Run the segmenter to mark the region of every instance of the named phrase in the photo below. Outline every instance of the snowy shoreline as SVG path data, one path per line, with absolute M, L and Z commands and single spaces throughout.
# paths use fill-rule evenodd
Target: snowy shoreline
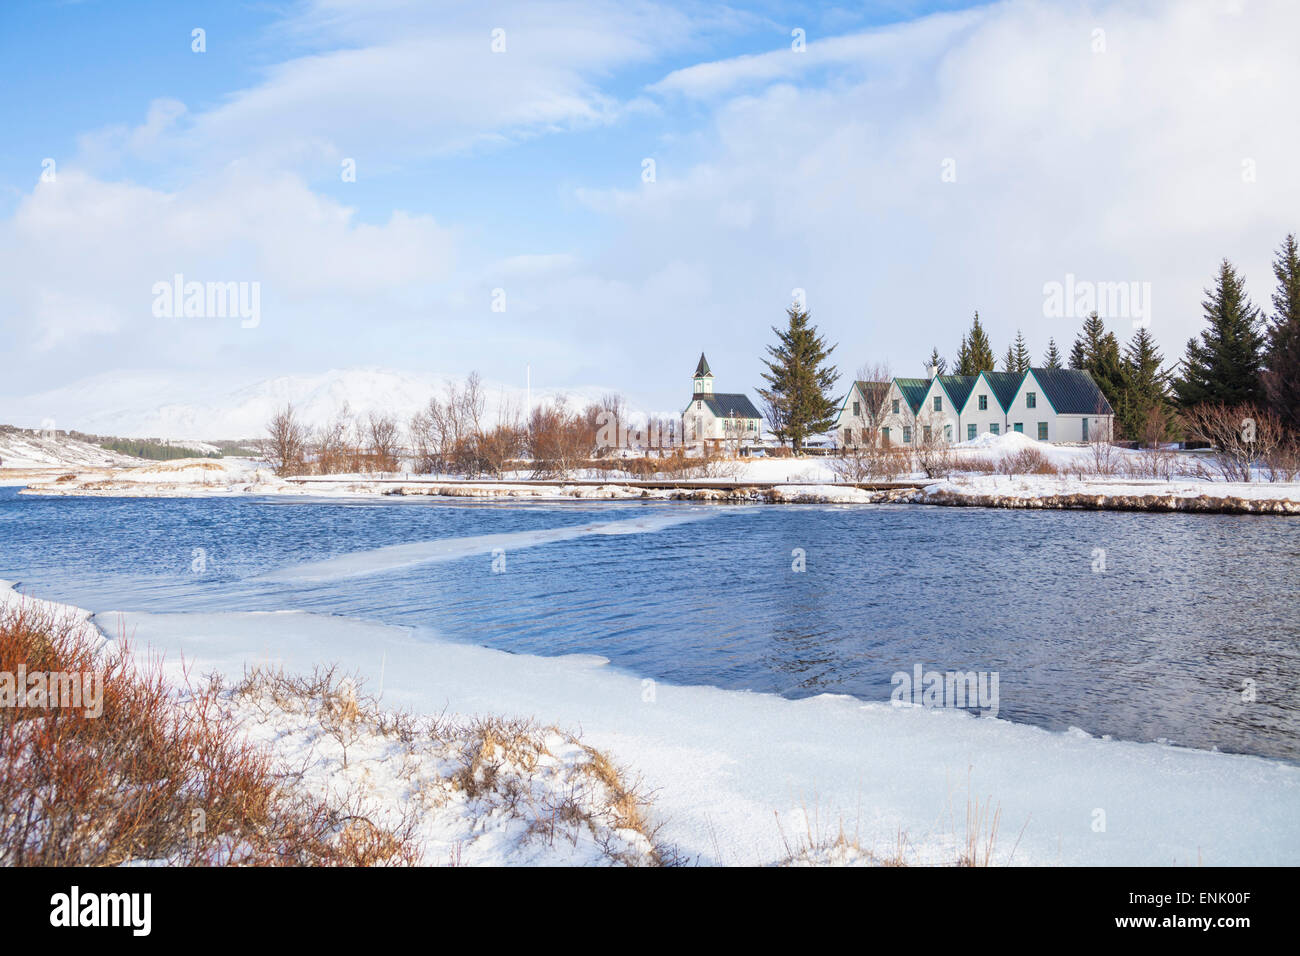
M 21 494 L 78 497 L 205 497 L 250 496 L 343 497 L 435 497 L 457 499 L 564 501 L 675 501 L 780 504 L 900 504 L 1029 509 L 1068 509 L 1198 513 L 1300 515 L 1300 483 L 1231 483 L 1190 480 L 1146 480 L 1105 477 L 962 475 L 942 480 L 899 482 L 900 487 L 871 489 L 821 480 L 813 473 L 785 483 L 744 476 L 724 480 L 690 479 L 648 487 L 624 480 L 595 481 L 457 480 L 344 475 L 285 480 L 247 462 L 236 460 L 183 460 L 135 467 L 85 471 L 24 472 L 9 483 L 0 473 L 0 483 L 21 484 Z
M 868 702 L 836 694 L 793 700 L 770 694 L 662 684 L 621 671 L 595 655 L 539 657 L 456 643 L 432 632 L 308 612 L 157 614 L 106 609 L 93 615 L 70 609 L 107 632 L 131 635 L 137 653 L 161 654 L 172 675 L 220 673 L 233 682 L 259 663 L 302 674 L 334 663 L 380 691 L 382 706 L 423 715 L 493 715 L 574 730 L 642 780 L 654 797 L 652 814 L 663 835 L 686 859 L 705 864 L 768 864 L 788 858 L 792 839 L 811 848 L 845 831 L 871 853 L 893 854 L 903 833 L 905 860 L 915 864 L 950 864 L 960 852 L 969 802 L 998 807 L 1003 824 L 993 863 L 1056 865 L 1296 865 L 1300 855 L 1300 767 L 1278 760 L 1094 737 L 1079 729 L 1061 732 L 953 711 Z M 499 831 L 478 833 L 459 819 L 430 826 L 430 860 L 459 854 L 465 862 L 535 862 L 507 848 Z M 375 789 L 374 798 L 398 806 L 403 798 L 384 747 L 372 742 L 357 748 L 349 772 Z M 826 855 L 824 846 L 802 862 L 866 862 L 850 853 Z M 29 600 L 0 582 L 0 605 Z M 274 743 L 278 734 L 262 727 L 258 735 Z

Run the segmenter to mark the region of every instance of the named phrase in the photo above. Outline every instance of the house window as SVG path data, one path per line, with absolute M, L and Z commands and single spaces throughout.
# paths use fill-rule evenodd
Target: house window
M 896 415 L 900 413 L 900 403 L 898 399 L 892 400 L 892 413 Z
M 931 441 L 932 430 L 930 425 L 924 425 L 923 428 L 923 441 L 927 443 Z
M 853 444 L 852 429 L 847 427 L 844 430 L 844 442 L 846 446 Z
M 860 409 L 860 402 L 854 401 L 852 407 L 852 413 L 854 417 L 860 417 L 861 412 Z
M 974 440 L 977 436 L 977 426 L 974 424 L 968 424 L 967 429 L 967 440 Z
M 946 442 L 951 442 L 953 437 L 953 429 L 951 424 L 945 424 L 944 428 L 945 428 L 944 434 Z
M 933 411 L 942 411 L 942 401 L 941 396 L 933 396 Z
M 1037 428 L 1037 436 L 1039 441 L 1048 441 L 1048 422 L 1039 422 Z
M 701 410 L 702 408 L 702 401 L 697 401 L 697 410 Z
M 903 426 L 903 443 L 911 443 L 911 426 Z
M 1024 429 L 1023 427 L 1023 423 L 1017 422 L 1013 426 L 1015 432 L 1019 433 L 1023 433 Z
M 888 446 L 890 443 L 890 427 L 884 427 L 881 429 L 882 435 L 882 440 L 884 445 Z
M 748 420 L 747 426 L 747 430 L 751 432 L 755 430 L 755 424 L 754 420 Z
M 994 435 L 1000 435 L 1000 427 L 999 423 L 991 423 L 989 429 L 990 433 Z
M 978 410 L 987 410 L 988 406 L 988 401 L 987 403 L 988 395 L 979 395 L 978 398 Z
M 1089 441 L 1089 423 L 1087 418 L 1082 418 L 1082 440 L 1086 442 Z
M 1036 392 L 1027 392 L 1025 397 L 1026 399 L 1026 407 L 1031 409 L 1036 407 Z

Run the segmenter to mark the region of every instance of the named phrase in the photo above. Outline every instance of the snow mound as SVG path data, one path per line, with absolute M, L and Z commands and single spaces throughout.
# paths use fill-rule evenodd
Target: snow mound
M 1037 441 L 1020 432 L 1011 431 L 1003 434 L 995 435 L 989 432 L 984 432 L 976 438 L 956 444 L 954 447 L 962 449 L 976 449 L 1005 454 L 1013 454 L 1028 448 L 1034 448 L 1046 454 L 1055 449 L 1050 443 Z

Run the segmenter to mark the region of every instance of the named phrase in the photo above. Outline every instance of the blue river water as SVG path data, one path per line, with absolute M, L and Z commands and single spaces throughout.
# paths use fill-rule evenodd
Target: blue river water
M 1300 760 L 1300 522 L 1283 517 L 1019 511 L 899 506 L 712 506 L 676 503 L 518 503 L 397 500 L 43 498 L 0 487 L 0 578 L 19 581 L 24 592 L 101 611 L 205 612 L 298 609 L 416 627 L 440 638 L 532 654 L 598 653 L 633 674 L 670 682 L 803 696 L 830 692 L 888 701 L 893 673 L 914 670 L 997 672 L 1000 717 L 1055 729 Z M 295 575 L 296 567 L 329 559 L 315 574 Z

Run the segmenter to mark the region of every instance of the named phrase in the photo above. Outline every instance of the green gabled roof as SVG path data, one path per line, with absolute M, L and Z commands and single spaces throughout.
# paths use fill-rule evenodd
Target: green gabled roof
M 1032 368 L 1032 372 L 1057 414 L 1113 414 L 1113 410 L 1099 387 L 1086 370 L 1066 369 Z
M 1016 395 L 1025 376 L 1025 373 L 985 371 L 979 374 L 985 378 L 1004 412 L 1008 411 Z
M 693 377 L 712 377 L 712 374 L 704 354 L 702 352 Z
M 940 385 L 948 396 L 954 407 L 959 412 L 963 410 L 977 380 L 978 376 L 962 375 L 942 375 L 937 377 Z
M 894 382 L 898 387 L 913 412 L 918 412 L 930 385 L 930 379 L 914 378 L 895 378 Z

